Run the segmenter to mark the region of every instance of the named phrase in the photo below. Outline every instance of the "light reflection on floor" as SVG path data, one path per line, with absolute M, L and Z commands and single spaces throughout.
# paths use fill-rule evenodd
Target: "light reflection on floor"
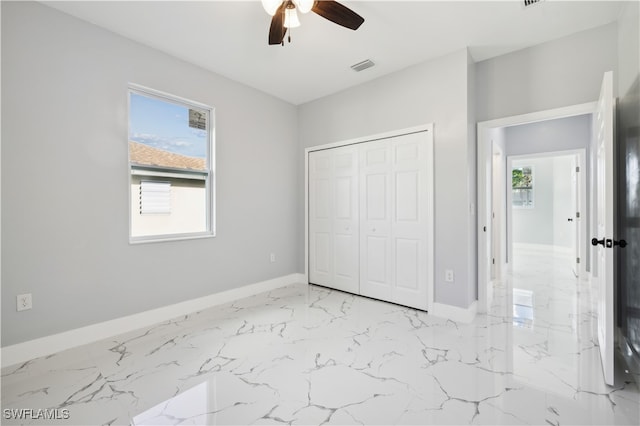
M 305 284 L 294 285 L 156 325 L 148 328 L 2 370 L 2 409 L 45 408 L 69 409 L 70 419 L 57 424 L 369 424 L 640 424 L 640 395 L 631 375 L 619 370 L 614 388 L 603 384 L 595 331 L 595 302 L 589 283 L 576 280 L 563 261 L 546 249 L 526 251 L 514 259 L 514 271 L 496 285 L 490 313 L 478 315 L 471 324 L 457 323 L 418 311 Z M 3 424 L 49 424 L 41 420 L 3 418 Z

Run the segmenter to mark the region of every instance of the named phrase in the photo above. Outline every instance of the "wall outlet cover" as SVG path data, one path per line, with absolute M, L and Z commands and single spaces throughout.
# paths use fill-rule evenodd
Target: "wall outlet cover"
M 445 270 L 445 281 L 448 282 L 454 282 L 454 275 L 453 270 Z
M 23 294 L 17 295 L 17 311 L 22 311 L 32 309 L 32 294 L 28 293 L 29 294 Z

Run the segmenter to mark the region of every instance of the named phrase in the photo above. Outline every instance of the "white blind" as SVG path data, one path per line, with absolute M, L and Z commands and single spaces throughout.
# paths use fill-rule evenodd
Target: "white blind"
M 140 186 L 140 214 L 167 214 L 171 213 L 171 186 L 170 182 L 152 181 L 141 181 Z

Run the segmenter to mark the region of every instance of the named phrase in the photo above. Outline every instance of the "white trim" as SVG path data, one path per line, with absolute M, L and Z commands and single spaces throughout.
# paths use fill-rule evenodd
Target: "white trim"
M 183 179 L 192 180 L 199 180 L 206 181 L 208 174 L 207 172 L 199 173 L 183 173 L 169 172 L 146 170 L 140 170 L 132 169 L 130 174 L 135 176 L 152 177 L 163 177 Z
M 433 135 L 433 123 L 429 123 L 423 125 L 386 132 L 352 139 L 319 145 L 311 147 L 305 149 L 305 159 L 308 159 L 308 152 L 339 147 L 349 145 L 367 142 L 401 136 L 413 133 L 424 132 L 431 132 Z
M 590 102 L 581 104 L 502 118 L 477 123 L 477 224 L 478 236 L 477 241 L 478 247 L 477 251 L 478 273 L 478 312 L 483 313 L 489 311 L 491 292 L 487 290 L 491 282 L 486 272 L 487 265 L 483 262 L 487 259 L 486 246 L 486 237 L 491 238 L 491 213 L 485 204 L 485 195 L 488 190 L 487 185 L 491 185 L 491 182 L 486 183 L 486 154 L 491 155 L 491 150 L 486 148 L 491 141 L 487 131 L 492 129 L 530 123 L 595 113 L 597 106 L 597 102 Z M 480 232 L 486 226 L 488 232 Z M 509 210 L 509 199 L 506 209 Z
M 430 308 L 429 313 L 437 317 L 444 318 L 456 322 L 467 323 L 471 323 L 474 319 L 476 315 L 478 305 L 477 301 L 473 301 L 468 308 L 463 308 L 455 306 L 434 302 L 431 309 Z
M 304 282 L 304 275 L 296 273 L 260 282 L 163 307 L 79 328 L 56 334 L 5 347 L 1 348 L 1 362 L 2 368 L 54 353 L 153 325 L 170 319 L 189 314 L 232 301 L 269 291 L 295 283 Z
M 497 119 L 487 121 L 479 122 L 477 126 L 484 129 L 506 127 L 515 125 L 526 124 L 581 115 L 591 114 L 595 112 L 597 107 L 597 101 L 553 109 L 540 111 Z

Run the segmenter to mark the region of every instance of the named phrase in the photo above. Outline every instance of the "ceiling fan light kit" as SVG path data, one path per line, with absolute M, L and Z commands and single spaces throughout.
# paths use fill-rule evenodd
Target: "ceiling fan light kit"
M 269 32 L 269 45 L 284 45 L 284 38 L 288 29 L 299 27 L 300 23 L 297 13 L 297 9 L 302 13 L 307 13 L 311 11 L 336 24 L 354 30 L 358 29 L 365 20 L 361 16 L 334 0 L 261 0 L 263 7 L 268 14 L 272 16 Z M 292 38 L 289 35 L 289 43 Z
M 284 27 L 287 28 L 295 28 L 300 26 L 301 25 L 296 11 L 296 8 L 286 8 L 285 10 Z

